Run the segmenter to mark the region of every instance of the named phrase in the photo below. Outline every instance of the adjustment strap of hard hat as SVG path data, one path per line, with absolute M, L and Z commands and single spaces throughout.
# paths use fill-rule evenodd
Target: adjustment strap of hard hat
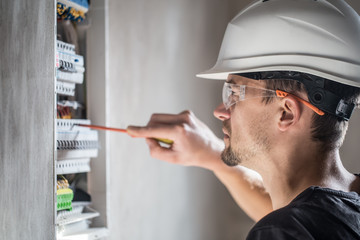
M 329 91 L 324 89 L 325 79 L 314 75 L 299 72 L 289 71 L 270 71 L 268 72 L 263 72 L 241 73 L 234 75 L 239 75 L 248 78 L 256 80 L 282 79 L 286 80 L 287 79 L 295 80 L 304 84 L 308 94 L 309 102 L 318 108 L 332 115 L 336 116 L 345 120 L 349 120 L 356 105 L 352 103 L 347 103 L 342 99 L 333 93 Z

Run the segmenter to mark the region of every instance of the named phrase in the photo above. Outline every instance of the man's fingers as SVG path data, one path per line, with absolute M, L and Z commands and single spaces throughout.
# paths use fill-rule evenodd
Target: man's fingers
M 179 126 L 177 125 L 171 125 L 157 124 L 159 125 L 150 126 L 146 126 L 142 127 L 138 126 L 128 126 L 127 129 L 129 135 L 133 137 L 157 138 L 162 138 L 166 139 L 175 140 L 178 130 Z
M 174 124 L 184 122 L 189 122 L 190 120 L 191 115 L 193 115 L 191 111 L 186 110 L 178 114 L 153 114 L 151 117 L 148 125 L 159 123 L 168 124 Z
M 176 163 L 176 154 L 171 148 L 167 148 L 161 147 L 161 146 L 156 140 L 147 138 L 146 141 L 149 147 L 151 157 L 154 158 L 168 162 L 172 163 Z

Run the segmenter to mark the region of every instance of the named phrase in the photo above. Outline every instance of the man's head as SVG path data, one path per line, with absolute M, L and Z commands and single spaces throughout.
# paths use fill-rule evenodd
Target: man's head
M 244 81 L 250 84 L 254 84 L 273 91 L 275 97 L 262 96 L 262 100 L 256 98 L 238 102 L 230 109 L 218 108 L 214 114 L 224 122 L 225 142 L 229 143 L 223 155 L 227 160 L 229 164 L 234 165 L 258 154 L 268 152 L 279 139 L 276 131 L 284 132 L 296 138 L 291 142 L 302 141 L 307 141 L 315 143 L 320 151 L 326 151 L 340 148 L 347 128 L 347 121 L 358 101 L 360 82 L 360 62 L 358 58 L 360 51 L 360 23 L 358 14 L 343 0 L 257 0 L 240 12 L 228 25 L 217 61 L 214 67 L 196 76 L 213 79 L 225 79 L 230 75 L 230 81 L 238 81 L 240 85 Z M 296 124 L 303 130 L 309 132 L 297 132 Z M 285 91 L 285 95 L 277 94 L 276 90 Z M 325 115 L 315 113 L 317 109 Z M 228 140 L 227 135 L 232 135 Z
M 339 148 L 342 144 L 347 129 L 348 121 L 344 118 L 317 109 L 308 99 L 308 94 L 305 86 L 300 82 L 290 79 L 278 79 L 256 80 L 237 75 L 230 75 L 224 86 L 223 95 L 223 104 L 218 107 L 214 113 L 216 117 L 223 121 L 226 147 L 222 155 L 224 162 L 232 166 L 243 163 L 250 159 L 254 159 L 260 155 L 272 154 L 270 151 L 280 148 L 296 147 L 293 143 L 300 139 L 300 143 L 304 140 L 309 143 L 312 142 L 317 146 L 317 150 L 324 153 Z M 360 89 L 326 80 L 324 90 L 329 91 L 347 102 L 358 106 Z M 289 146 L 287 140 L 292 140 Z M 286 94 L 278 94 L 279 91 Z M 284 137 L 285 141 L 281 142 Z

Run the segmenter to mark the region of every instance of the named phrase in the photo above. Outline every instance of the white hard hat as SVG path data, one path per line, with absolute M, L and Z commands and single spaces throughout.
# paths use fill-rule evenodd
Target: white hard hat
M 214 67 L 196 76 L 211 79 L 226 79 L 228 74 L 235 73 L 261 72 L 272 71 L 295 71 L 314 75 L 352 86 L 360 87 L 360 23 L 358 14 L 343 0 L 257 0 L 251 4 L 237 15 L 228 25 L 217 61 Z

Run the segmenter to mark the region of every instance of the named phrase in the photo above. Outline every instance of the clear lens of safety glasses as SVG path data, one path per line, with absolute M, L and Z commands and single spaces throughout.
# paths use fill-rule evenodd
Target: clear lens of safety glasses
M 222 96 L 223 100 L 223 103 L 226 109 L 228 109 L 237 102 L 252 98 L 257 98 L 276 97 L 276 92 L 277 91 L 268 89 L 255 87 L 250 87 L 252 86 L 234 84 L 225 82 L 223 88 Z

